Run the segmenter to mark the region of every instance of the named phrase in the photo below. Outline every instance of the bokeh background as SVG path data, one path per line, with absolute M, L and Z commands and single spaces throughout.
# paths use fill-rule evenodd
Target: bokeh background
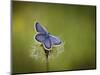
M 21 73 L 40 72 L 47 72 L 47 70 L 45 60 L 45 56 L 43 50 L 39 47 L 41 46 L 37 46 L 35 41 L 34 38 L 33 38 L 36 33 L 34 27 L 34 23 L 37 21 L 46 28 L 51 33 L 56 36 L 59 36 L 64 43 L 63 47 L 64 51 L 57 56 L 54 52 L 52 55 L 52 57 L 49 61 L 48 71 L 59 71 L 76 70 L 95 69 L 96 67 L 96 6 L 79 5 L 63 4 L 46 3 L 32 2 L 12 1 L 12 44 L 12 72 L 15 73 Z M 36 49 L 35 53 L 33 53 L 34 49 L 34 45 L 36 48 Z M 59 51 L 63 51 L 61 47 Z M 37 56 L 35 55 L 36 52 L 39 55 Z

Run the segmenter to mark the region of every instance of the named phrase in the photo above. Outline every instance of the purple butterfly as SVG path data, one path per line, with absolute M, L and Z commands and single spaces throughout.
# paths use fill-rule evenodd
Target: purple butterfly
M 37 32 L 38 32 L 35 37 L 36 40 L 42 44 L 43 44 L 43 47 L 47 50 L 51 49 L 53 45 L 57 45 L 61 44 L 61 40 L 57 37 L 54 36 L 47 32 L 45 28 L 44 28 L 37 22 L 36 21 L 35 28 Z

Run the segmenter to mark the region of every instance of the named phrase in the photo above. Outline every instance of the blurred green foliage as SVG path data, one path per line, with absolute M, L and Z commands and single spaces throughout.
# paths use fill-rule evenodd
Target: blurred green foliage
M 35 60 L 34 58 L 30 57 L 31 52 L 32 54 L 34 43 L 35 45 L 34 36 L 36 33 L 34 29 L 34 24 L 36 21 L 40 22 L 40 24 L 47 28 L 48 31 L 52 34 L 61 38 L 61 39 L 64 43 L 64 52 L 63 52 L 58 56 L 56 57 L 55 53 L 51 59 L 49 59 L 49 71 L 58 71 L 69 70 L 88 69 L 95 69 L 96 67 L 96 29 L 96 7 L 94 6 L 73 5 L 67 4 L 54 4 L 48 3 L 30 2 L 12 1 L 12 70 L 14 73 L 18 73 L 37 72 L 46 72 L 46 66 L 45 61 L 44 61 L 41 59 Z M 39 56 L 44 59 L 45 59 L 45 55 L 43 54 L 44 52 L 38 47 L 36 48 L 39 50 L 40 54 Z

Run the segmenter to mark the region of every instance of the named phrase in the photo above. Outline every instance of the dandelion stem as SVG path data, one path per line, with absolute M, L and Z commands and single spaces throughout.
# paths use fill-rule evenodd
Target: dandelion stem
M 40 45 L 43 47 L 45 53 L 46 59 L 46 68 L 48 73 L 49 67 L 49 63 L 48 58 L 49 54 L 49 50 L 47 50 L 42 46 L 44 45 Z
M 48 59 L 49 51 L 48 50 L 44 50 L 46 55 L 46 64 L 47 72 L 49 69 L 49 64 Z

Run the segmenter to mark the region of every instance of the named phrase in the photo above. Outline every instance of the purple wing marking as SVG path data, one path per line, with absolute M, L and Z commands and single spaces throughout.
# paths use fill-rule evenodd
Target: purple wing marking
M 45 34 L 37 34 L 35 37 L 35 39 L 39 42 L 43 42 L 45 39 Z
M 42 33 L 47 33 L 47 31 L 37 22 L 36 21 L 35 27 L 37 32 Z
M 61 40 L 57 37 L 51 35 L 50 38 L 52 45 L 57 45 L 61 44 Z
M 49 38 L 48 38 L 43 42 L 44 48 L 49 49 L 51 48 L 51 42 Z

